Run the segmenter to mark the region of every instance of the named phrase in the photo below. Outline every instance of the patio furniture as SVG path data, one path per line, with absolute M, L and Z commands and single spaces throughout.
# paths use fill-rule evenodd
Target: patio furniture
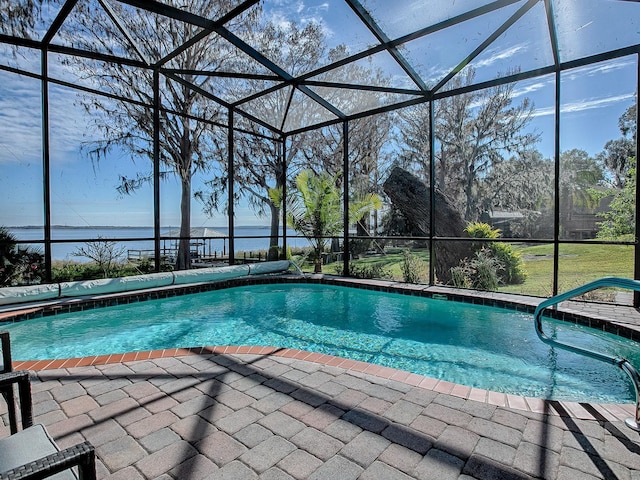
M 8 349 L 9 337 L 8 332 L 0 332 L 0 336 L 3 353 L 3 368 L 0 374 L 0 392 L 7 401 L 8 413 L 11 435 L 0 440 L 0 480 L 11 479 L 34 479 L 53 478 L 57 480 L 78 479 L 95 480 L 96 476 L 94 447 L 87 441 L 65 449 L 60 449 L 41 424 L 33 425 L 33 408 L 28 371 L 11 371 L 10 349 Z M 17 385 L 19 405 L 19 418 L 14 395 L 15 385 Z M 23 428 L 17 432 L 19 419 Z
M 9 332 L 5 331 L 0 331 L 0 347 L 2 350 L 2 357 L 3 361 L 2 365 L 2 369 L 0 369 L 0 375 L 12 372 L 12 363 L 10 345 L 10 339 Z M 0 388 L 0 393 L 4 398 L 8 408 L 9 414 L 11 434 L 17 433 L 17 425 L 15 411 L 15 399 L 13 393 L 13 385 L 8 385 L 5 389 L 5 387 Z

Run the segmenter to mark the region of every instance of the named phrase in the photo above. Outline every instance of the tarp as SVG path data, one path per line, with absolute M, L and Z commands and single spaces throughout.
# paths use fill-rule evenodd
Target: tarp
M 245 265 L 240 265 L 148 274 L 117 278 L 99 279 L 28 286 L 0 288 L 0 305 L 8 305 L 18 303 L 57 299 L 58 298 L 106 294 L 186 284 L 221 281 L 246 276 L 282 272 L 287 271 L 291 263 L 287 260 L 283 260 Z
M 68 297 L 114 293 L 146 289 L 172 285 L 174 280 L 173 272 L 162 272 L 150 274 L 125 277 L 68 282 L 64 282 L 60 284 L 60 297 Z
M 249 275 L 249 265 L 236 265 L 238 266 L 215 267 L 200 269 L 183 270 L 174 272 L 174 285 L 207 282 L 221 281 Z
M 52 283 L 54 284 L 33 285 L 29 286 L 9 287 L 0 288 L 0 305 L 7 305 L 15 303 L 38 301 L 58 298 L 59 294 L 59 283 Z

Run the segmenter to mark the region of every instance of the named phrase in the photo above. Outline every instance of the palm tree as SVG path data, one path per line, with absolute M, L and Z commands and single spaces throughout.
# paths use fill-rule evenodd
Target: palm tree
M 42 272 L 44 272 L 44 261 L 42 253 L 36 249 L 29 247 L 20 246 L 15 236 L 5 226 L 0 226 L 0 287 L 24 284 L 33 284 L 42 282 Z
M 0 227 L 0 286 L 9 286 L 14 273 L 16 256 L 15 249 L 18 242 L 11 232 L 5 227 Z
M 312 244 L 313 257 L 315 264 L 314 273 L 322 273 L 322 254 L 331 236 L 339 234 L 343 228 L 343 212 L 340 189 L 336 186 L 337 178 L 326 173 L 316 174 L 311 170 L 306 169 L 300 172 L 295 179 L 297 188 L 287 199 L 287 225 L 305 237 Z M 363 199 L 349 202 L 349 223 L 354 223 L 360 220 L 363 216 L 371 211 L 381 208 L 382 204 L 381 198 L 375 194 L 367 194 Z M 270 195 L 275 205 L 282 205 L 282 189 L 270 189 Z

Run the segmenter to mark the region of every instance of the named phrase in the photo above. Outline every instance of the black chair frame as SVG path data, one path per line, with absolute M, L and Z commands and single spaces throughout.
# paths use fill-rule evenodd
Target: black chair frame
M 43 479 L 77 465 L 80 480 L 96 480 L 95 448 L 87 441 L 61 450 L 21 466 L 0 473 L 0 480 L 34 479 Z M 11 356 L 8 332 L 0 332 L 0 338 L 3 354 L 4 367 L 0 375 L 0 392 L 7 402 L 11 434 L 16 434 L 18 426 L 18 419 L 21 420 L 22 430 L 33 425 L 33 407 L 29 375 L 29 371 L 12 371 L 11 362 Z M 19 419 L 14 394 L 14 385 L 17 385 L 19 405 Z

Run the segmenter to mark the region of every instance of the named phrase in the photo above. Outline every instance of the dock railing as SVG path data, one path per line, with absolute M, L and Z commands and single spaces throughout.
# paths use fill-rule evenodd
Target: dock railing
M 575 353 L 616 365 L 628 374 L 634 387 L 636 399 L 635 412 L 634 418 L 628 418 L 625 422 L 629 428 L 640 432 L 640 376 L 635 368 L 627 359 L 616 357 L 610 355 L 558 341 L 548 336 L 543 330 L 542 315 L 545 310 L 562 302 L 597 289 L 609 287 L 640 291 L 640 281 L 615 277 L 605 277 L 586 284 L 550 298 L 541 302 L 534 312 L 534 319 L 537 336 L 545 343 Z

